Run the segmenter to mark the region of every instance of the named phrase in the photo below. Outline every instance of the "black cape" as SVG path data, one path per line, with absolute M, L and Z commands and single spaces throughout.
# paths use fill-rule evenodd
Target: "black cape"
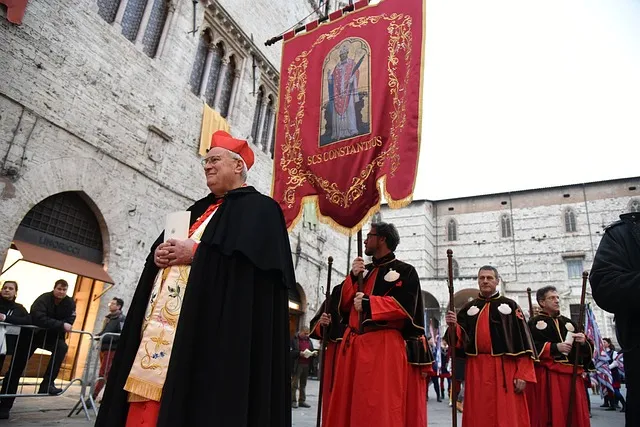
M 474 356 L 478 354 L 475 336 L 479 313 L 485 305 L 489 304 L 490 333 L 492 344 L 492 356 L 499 356 L 503 355 L 512 356 L 528 354 L 535 360 L 535 349 L 530 332 L 522 311 L 515 301 L 497 294 L 490 298 L 479 297 L 463 306 L 457 314 L 457 321 L 463 331 L 464 347 L 466 356 Z M 463 357 L 463 355 L 456 352 L 456 357 Z
M 570 328 L 572 333 L 578 330 L 578 326 L 569 318 L 562 316 L 552 317 L 545 313 L 542 313 L 530 319 L 528 323 L 536 349 L 536 354 L 538 358 L 542 352 L 546 343 L 548 342 L 552 343 L 550 350 L 555 362 L 572 366 L 577 349 L 577 343 L 574 344 L 570 353 L 566 356 L 558 351 L 555 345 L 564 341 Z M 579 364 L 586 370 L 595 370 L 592 360 L 593 354 L 593 346 L 588 340 L 581 350 Z M 572 326 L 567 327 L 568 324 Z
M 275 201 L 259 193 L 252 187 L 244 187 L 229 192 L 206 228 L 193 260 L 160 404 L 158 427 L 214 425 L 221 427 L 291 427 L 289 338 L 288 325 L 288 288 L 296 286 L 288 236 L 282 212 Z M 162 234 L 151 249 L 130 307 L 107 384 L 96 426 L 125 426 L 128 411 L 127 394 L 123 389 L 140 342 L 141 329 L 153 282 L 158 271 L 153 261 L 153 252 L 163 240 Z M 212 194 L 190 206 L 192 225 L 216 199 Z
M 423 305 L 422 301 L 419 277 L 414 267 L 395 258 L 393 252 L 364 266 L 367 272 L 371 272 L 375 268 L 379 269 L 377 274 L 371 295 L 392 297 L 408 315 L 400 331 L 404 339 L 409 339 L 419 337 L 425 334 Z M 383 321 L 373 321 L 371 317 L 371 309 L 367 299 L 363 303 L 363 325 L 384 327 L 389 322 Z M 341 321 L 348 325 L 349 312 L 340 312 Z M 400 276 L 391 280 L 387 275 L 392 269 Z M 357 283 L 357 278 L 351 273 L 351 283 Z
M 404 321 L 404 324 L 400 331 L 405 341 L 408 364 L 417 365 L 428 365 L 433 363 L 433 354 L 425 343 L 424 307 L 423 303 L 419 277 L 413 266 L 395 258 L 395 254 L 393 252 L 379 259 L 374 258 L 372 263 L 365 265 L 366 271 L 370 272 L 376 267 L 378 270 L 371 295 L 378 296 L 388 296 L 393 298 L 408 316 Z M 371 309 L 367 299 L 363 301 L 363 325 L 384 327 L 388 322 L 372 320 Z M 340 312 L 342 322 L 348 322 L 349 312 Z M 398 273 L 398 277 L 394 278 L 388 275 L 392 270 Z M 352 283 L 357 283 L 357 278 L 351 274 Z

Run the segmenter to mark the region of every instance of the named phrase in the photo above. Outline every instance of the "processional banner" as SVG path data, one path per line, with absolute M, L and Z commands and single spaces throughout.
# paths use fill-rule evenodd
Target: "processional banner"
M 381 190 L 390 208 L 404 207 L 411 202 L 417 172 L 420 138 L 424 1 L 420 0 L 383 0 L 376 5 L 368 5 L 366 1 L 356 3 L 354 12 L 344 14 L 340 11 L 334 12 L 326 24 L 308 24 L 303 34 L 295 36 L 293 31 L 284 35 L 274 162 L 273 198 L 279 202 L 290 230 L 301 216 L 303 203 L 310 200 L 316 202 L 319 219 L 346 233 L 359 230 L 365 221 L 379 209 Z

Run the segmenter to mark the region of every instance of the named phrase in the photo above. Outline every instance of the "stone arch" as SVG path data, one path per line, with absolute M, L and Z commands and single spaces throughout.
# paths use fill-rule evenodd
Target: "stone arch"
M 288 293 L 289 303 L 289 330 L 291 338 L 298 331 L 303 324 L 304 319 L 307 309 L 307 298 L 303 288 L 300 283 L 296 283 L 295 288 L 289 289 Z
M 119 192 L 115 191 L 108 194 L 105 190 L 105 183 L 109 182 L 110 178 L 104 171 L 104 166 L 94 159 L 81 157 L 72 159 L 66 158 L 54 159 L 27 169 L 15 184 L 15 196 L 10 203 L 3 203 L 0 207 L 0 214 L 4 215 L 7 228 L 5 236 L 6 241 L 0 241 L 0 247 L 2 251 L 2 261 L 12 238 L 22 220 L 29 211 L 40 202 L 53 195 L 65 192 L 76 192 L 88 205 L 98 220 L 103 244 L 103 263 L 108 266 L 111 249 L 110 232 L 107 226 L 107 222 L 103 213 L 113 211 L 113 207 L 117 205 L 114 200 Z
M 429 292 L 422 290 L 422 297 L 425 314 L 425 327 L 428 332 L 429 326 L 429 321 L 433 319 L 433 324 L 434 330 L 438 328 L 440 324 L 441 314 L 440 309 L 440 305 L 437 299 Z
M 474 288 L 467 288 L 458 291 L 454 295 L 454 306 L 457 311 L 466 304 L 470 301 L 478 297 L 478 289 Z

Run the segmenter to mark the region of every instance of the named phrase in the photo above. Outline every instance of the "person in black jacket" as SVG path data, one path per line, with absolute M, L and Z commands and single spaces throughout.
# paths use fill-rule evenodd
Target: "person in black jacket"
M 608 226 L 597 250 L 590 275 L 590 282 L 594 301 L 605 310 L 615 314 L 617 336 L 624 356 L 627 393 L 626 422 L 627 427 L 640 425 L 640 332 L 640 316 L 636 313 L 637 305 L 640 300 L 640 213 L 628 213 L 620 216 L 620 220 Z
M 16 281 L 8 280 L 4 282 L 0 291 L 0 322 L 16 325 L 25 325 L 31 323 L 30 316 L 24 306 L 15 301 L 18 289 L 18 284 Z M 0 355 L 0 369 L 2 368 L 6 355 L 13 355 L 14 353 L 20 328 L 16 327 L 7 326 L 5 334 L 6 346 L 6 353 Z
M 99 376 L 101 379 L 96 383 L 93 394 L 94 401 L 97 398 L 104 385 L 109 374 L 119 339 L 119 336 L 109 335 L 101 339 L 100 350 L 100 365 Z M 124 323 L 126 319 L 122 311 L 125 302 L 120 298 L 114 297 L 109 303 L 109 313 L 105 317 L 102 330 L 96 337 L 100 337 L 104 334 L 120 334 Z
M 22 330 L 15 353 L 15 360 L 4 378 L 0 394 L 16 394 L 19 379 L 29 359 L 38 347 L 53 352 L 49 361 L 38 393 L 56 395 L 64 391 L 54 386 L 54 382 L 57 376 L 68 349 L 65 339 L 65 333 L 71 331 L 76 315 L 76 309 L 74 300 L 67 295 L 68 284 L 65 280 L 61 279 L 55 282 L 53 291 L 42 294 L 33 302 L 30 312 L 32 323 L 42 329 L 35 330 Z M 0 419 L 7 419 L 15 398 L 4 398 L 0 403 Z

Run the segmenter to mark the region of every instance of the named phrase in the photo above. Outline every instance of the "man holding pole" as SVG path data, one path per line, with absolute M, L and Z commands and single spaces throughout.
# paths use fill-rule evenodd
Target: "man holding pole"
M 419 278 L 413 266 L 396 259 L 393 252 L 399 243 L 399 236 L 395 226 L 387 223 L 378 223 L 372 225 L 365 241 L 365 254 L 373 257 L 372 263 L 366 265 L 360 256 L 353 261 L 351 273 L 343 282 L 338 306 L 341 318 L 348 325 L 337 358 L 335 380 L 327 415 L 326 426 L 337 427 L 405 426 L 415 425 L 411 417 L 422 416 L 422 410 L 426 408 L 426 402 L 411 414 L 406 413 L 409 382 L 417 376 L 409 362 L 426 365 L 432 362 L 420 337 L 424 337 L 424 319 Z M 358 293 L 357 280 L 359 273 L 364 275 L 363 291 Z M 405 339 L 411 339 L 415 346 L 405 344 Z M 424 382 L 421 382 L 419 393 L 424 393 Z
M 494 266 L 482 266 L 478 273 L 479 297 L 463 306 L 457 315 L 452 311 L 447 312 L 446 321 L 450 327 L 455 327 L 457 348 L 464 349 L 463 354 L 466 358 L 465 379 L 465 396 L 462 427 L 529 427 L 530 421 L 524 392 L 527 382 L 536 382 L 533 361 L 535 356 L 534 347 L 529 330 L 520 307 L 512 300 L 502 296 L 496 290 L 498 283 L 498 272 Z
M 593 368 L 592 358 L 593 348 L 583 333 L 577 332 L 578 326 L 570 319 L 560 314 L 560 299 L 556 287 L 546 286 L 536 291 L 536 299 L 541 309 L 540 313 L 529 320 L 529 324 L 539 360 L 536 364 L 537 389 L 538 395 L 528 399 L 532 427 L 563 427 L 567 426 L 570 394 L 574 393 L 574 400 L 572 406 L 572 427 L 586 427 L 590 425 L 586 393 L 582 377 L 582 373 Z M 578 346 L 582 346 L 580 353 L 580 367 L 575 378 L 572 378 L 573 364 Z
M 338 305 L 340 301 L 341 285 L 337 285 L 331 292 L 331 298 L 327 306 L 327 300 L 323 301 L 319 311 L 310 322 L 311 328 L 311 337 L 323 341 L 326 333 L 327 345 L 322 356 L 322 364 L 320 365 L 322 386 L 322 394 L 319 399 L 319 405 L 322 405 L 321 412 L 322 425 L 327 427 L 326 420 L 331 392 L 332 392 L 335 379 L 335 363 L 345 329 L 345 325 L 339 321 Z

